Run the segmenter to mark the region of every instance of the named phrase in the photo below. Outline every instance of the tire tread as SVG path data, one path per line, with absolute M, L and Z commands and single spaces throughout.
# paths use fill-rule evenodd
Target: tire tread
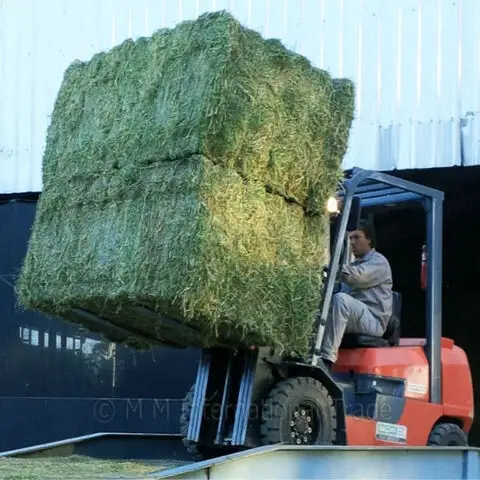
M 310 377 L 294 377 L 280 382 L 270 391 L 265 400 L 263 407 L 263 413 L 260 428 L 261 436 L 264 444 L 275 444 L 281 442 L 281 429 L 280 425 L 282 420 L 280 415 L 276 414 L 272 414 L 272 410 L 284 403 L 279 401 L 279 396 L 289 398 L 289 392 L 301 390 L 306 386 L 313 387 L 318 390 L 319 395 L 323 396 L 327 400 L 330 415 L 332 419 L 333 427 L 330 437 L 331 444 L 335 442 L 337 426 L 336 411 L 333 400 L 325 386 L 319 381 Z

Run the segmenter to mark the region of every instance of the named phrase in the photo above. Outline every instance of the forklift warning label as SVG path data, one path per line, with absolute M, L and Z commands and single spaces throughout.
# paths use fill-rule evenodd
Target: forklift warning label
M 407 435 L 407 427 L 402 425 L 397 425 L 388 423 L 378 422 L 376 425 L 376 439 L 382 441 L 400 443 L 406 443 Z

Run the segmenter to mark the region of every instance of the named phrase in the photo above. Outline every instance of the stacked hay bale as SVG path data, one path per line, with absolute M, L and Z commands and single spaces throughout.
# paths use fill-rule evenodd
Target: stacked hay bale
M 44 158 L 43 190 L 18 286 L 19 299 L 25 307 L 68 318 L 73 306 L 108 317 L 111 321 L 169 343 L 169 334 L 143 318 L 133 316 L 127 306 L 142 305 L 196 328 L 203 334 L 199 346 L 215 345 L 219 341 L 237 346 L 250 343 L 271 344 L 290 352 L 305 352 L 318 303 L 327 227 L 324 206 L 341 175 L 341 162 L 346 150 L 354 106 L 354 85 L 348 80 L 332 80 L 327 72 L 313 68 L 306 59 L 244 27 L 226 12 L 215 12 L 136 41 L 129 40 L 108 52 L 96 55 L 87 63 L 76 62 L 67 69 L 53 112 Z

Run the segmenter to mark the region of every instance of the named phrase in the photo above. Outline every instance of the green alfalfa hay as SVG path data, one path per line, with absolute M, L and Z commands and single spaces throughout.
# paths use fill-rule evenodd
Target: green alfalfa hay
M 155 462 L 136 460 L 116 460 L 102 459 L 77 455 L 69 456 L 48 456 L 32 458 L 16 457 L 0 457 L 0 479 L 5 480 L 31 480 L 104 479 L 127 479 L 144 478 L 167 468 L 172 468 L 176 466 L 180 466 L 184 463 L 168 459 L 160 459 Z
M 19 284 L 19 298 L 24 306 L 62 317 L 72 306 L 96 312 L 107 312 L 119 324 L 129 324 L 159 340 L 169 341 L 164 331 L 154 331 L 152 324 L 142 322 L 116 308 L 138 303 L 201 329 L 204 347 L 222 341 L 234 345 L 253 343 L 272 345 L 284 350 L 304 354 L 307 348 L 320 294 L 321 270 L 325 260 L 326 220 L 323 216 L 306 218 L 300 206 L 287 203 L 283 198 L 266 192 L 263 185 L 245 181 L 236 172 L 198 156 L 140 168 L 133 177 L 120 170 L 108 177 L 91 174 L 68 179 L 58 172 L 55 182 L 42 194 Z
M 88 62 L 75 62 L 68 68 L 56 102 L 48 137 L 44 163 L 45 177 L 44 184 L 46 189 L 57 171 L 107 173 L 116 169 L 135 170 L 162 160 L 170 160 L 199 154 L 235 170 L 247 179 L 251 179 L 313 210 L 323 207 L 331 185 L 341 177 L 341 163 L 346 150 L 354 109 L 354 87 L 349 80 L 333 80 L 327 72 L 313 67 L 306 58 L 288 50 L 278 40 L 265 40 L 256 32 L 244 27 L 227 12 L 206 13 L 193 21 L 182 22 L 172 29 L 160 30 L 150 37 L 126 41 L 109 51 L 97 54 Z

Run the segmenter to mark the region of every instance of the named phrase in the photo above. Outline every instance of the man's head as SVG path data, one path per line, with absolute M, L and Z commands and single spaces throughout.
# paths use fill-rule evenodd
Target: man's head
M 353 231 L 349 234 L 349 238 L 352 251 L 356 258 L 360 258 L 366 255 L 373 248 L 375 248 L 375 237 L 373 228 L 368 222 L 364 221 L 360 221 L 357 230 Z

